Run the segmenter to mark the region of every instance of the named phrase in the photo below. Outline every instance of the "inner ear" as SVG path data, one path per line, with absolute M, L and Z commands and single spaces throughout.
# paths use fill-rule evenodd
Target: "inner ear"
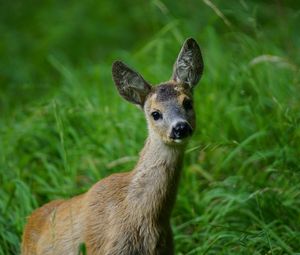
M 204 66 L 201 51 L 199 46 L 193 38 L 188 38 L 185 42 L 182 47 L 180 52 L 175 63 L 172 77 L 176 82 L 180 82 L 189 85 L 191 89 L 198 83 L 200 79 L 203 72 Z
M 151 86 L 143 78 L 140 74 L 129 67 L 120 61 L 115 61 L 113 64 L 112 71 L 113 79 L 120 95 L 128 101 L 138 105 L 143 106 L 147 96 L 151 90 Z

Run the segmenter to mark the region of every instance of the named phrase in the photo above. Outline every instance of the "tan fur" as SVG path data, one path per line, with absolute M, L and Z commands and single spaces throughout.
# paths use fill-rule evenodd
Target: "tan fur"
M 23 236 L 22 255 L 49 254 L 76 254 L 80 243 L 85 243 L 88 255 L 101 254 L 173 254 L 172 235 L 169 221 L 171 210 L 175 200 L 177 186 L 179 178 L 182 158 L 182 147 L 174 148 L 166 146 L 159 138 L 148 139 L 141 153 L 139 162 L 132 172 L 111 175 L 95 184 L 87 193 L 65 201 L 53 201 L 34 211 L 30 217 Z
M 184 146 L 171 146 L 163 142 L 161 137 L 152 131 L 153 127 L 149 124 L 150 135 L 140 155 L 140 159 L 132 172 L 111 175 L 95 184 L 89 191 L 84 194 L 65 201 L 61 200 L 51 202 L 33 212 L 28 221 L 23 236 L 22 255 L 77 254 L 80 243 L 85 243 L 88 255 L 117 254 L 173 254 L 172 234 L 169 221 L 176 194 L 177 186 L 179 179 Z M 148 99 L 145 107 L 146 111 L 158 106 L 158 102 L 153 102 L 155 95 Z M 179 96 L 177 102 L 180 103 Z
M 119 92 L 125 99 L 139 105 L 143 108 L 147 122 L 149 134 L 136 166 L 131 172 L 115 174 L 101 180 L 94 185 L 85 193 L 67 200 L 61 200 L 53 201 L 34 211 L 29 218 L 23 234 L 22 247 L 22 255 L 76 255 L 81 242 L 86 245 L 88 255 L 160 255 L 173 254 L 173 242 L 170 221 L 171 212 L 175 201 L 182 163 L 184 150 L 187 140 L 194 128 L 195 124 L 194 110 L 190 107 L 183 107 L 184 98 L 192 98 L 191 88 L 201 79 L 197 72 L 202 72 L 203 65 L 200 50 L 196 42 L 192 39 L 188 39 L 185 43 L 176 64 L 182 69 L 174 69 L 174 79 L 155 87 L 151 87 L 141 76 L 120 61 L 116 61 L 113 66 L 113 77 Z M 184 122 L 189 129 L 188 135 L 174 138 L 174 131 Z M 154 112 L 158 111 L 162 114 L 160 119 L 155 119 Z M 180 77 L 184 77 L 189 83 L 180 82 Z M 192 57 L 194 52 L 197 57 Z M 183 62 L 181 58 L 186 58 Z
M 161 137 L 152 131 L 151 120 L 149 126 L 150 135 L 140 155 L 140 159 L 132 172 L 111 175 L 95 184 L 87 193 L 65 201 L 61 200 L 51 202 L 33 212 L 29 219 L 24 232 L 22 250 L 23 255 L 77 254 L 80 243 L 85 243 L 88 255 L 117 254 L 173 254 L 173 249 L 171 229 L 169 221 L 172 207 L 174 203 L 179 179 L 184 146 L 170 146 L 164 143 Z M 156 97 L 154 93 L 149 97 L 145 106 L 145 111 L 149 111 L 154 108 L 159 108 L 163 111 L 163 104 L 154 101 Z M 176 100 L 180 103 L 181 93 Z

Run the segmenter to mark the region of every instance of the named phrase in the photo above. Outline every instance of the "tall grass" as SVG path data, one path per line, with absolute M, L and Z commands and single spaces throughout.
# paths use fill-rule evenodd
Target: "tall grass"
M 298 31 L 300 19 L 299 4 L 292 1 L 177 1 L 163 1 L 155 0 L 150 2 L 126 1 L 118 4 L 112 1 L 32 2 L 2 2 L 0 29 L 3 38 L 0 43 L 1 62 L 0 113 L 0 254 L 19 254 L 21 234 L 27 217 L 35 208 L 53 199 L 70 197 L 85 191 L 98 180 L 114 172 L 131 170 L 146 136 L 146 128 L 142 113 L 119 97 L 111 79 L 111 64 L 114 59 L 121 59 L 138 69 L 149 82 L 157 83 L 170 77 L 173 63 L 183 40 L 192 35 L 201 45 L 205 63 L 205 70 L 202 81 L 195 91 L 197 118 L 197 130 L 186 152 L 185 165 L 172 221 L 177 254 L 300 254 L 300 96 L 299 53 L 300 37 Z

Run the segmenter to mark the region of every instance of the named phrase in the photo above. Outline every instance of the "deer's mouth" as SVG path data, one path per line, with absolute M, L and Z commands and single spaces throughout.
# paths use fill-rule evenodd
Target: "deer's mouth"
M 188 140 L 186 139 L 177 139 L 173 140 L 174 142 L 174 143 L 178 144 L 182 144 L 186 142 Z
M 189 134 L 190 135 L 187 135 L 181 138 L 177 138 L 175 137 L 169 136 L 168 143 L 171 144 L 178 145 L 182 145 L 187 143 L 192 134 L 192 130 Z

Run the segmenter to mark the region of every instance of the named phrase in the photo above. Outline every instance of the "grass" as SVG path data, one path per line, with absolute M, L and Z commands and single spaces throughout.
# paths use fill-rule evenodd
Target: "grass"
M 298 26 L 300 21 L 300 5 L 293 1 L 193 1 L 181 2 L 153 0 L 149 2 L 127 1 L 117 4 L 113 2 L 74 1 L 64 2 L 43 1 L 39 3 L 2 2 L 0 29 L 2 36 L 0 47 L 1 60 L 0 97 L 0 254 L 18 254 L 21 235 L 27 216 L 36 208 L 53 199 L 70 197 L 85 191 L 98 180 L 114 172 L 129 170 L 133 167 L 146 136 L 146 128 L 142 113 L 119 97 L 111 79 L 111 62 L 116 59 L 121 59 L 137 69 L 153 84 L 170 78 L 172 64 L 184 39 L 193 35 L 201 45 L 204 56 L 205 68 L 203 78 L 195 92 L 197 117 L 197 130 L 186 153 L 185 165 L 172 221 L 177 254 L 300 254 L 300 82 L 299 67 L 300 63 Z

